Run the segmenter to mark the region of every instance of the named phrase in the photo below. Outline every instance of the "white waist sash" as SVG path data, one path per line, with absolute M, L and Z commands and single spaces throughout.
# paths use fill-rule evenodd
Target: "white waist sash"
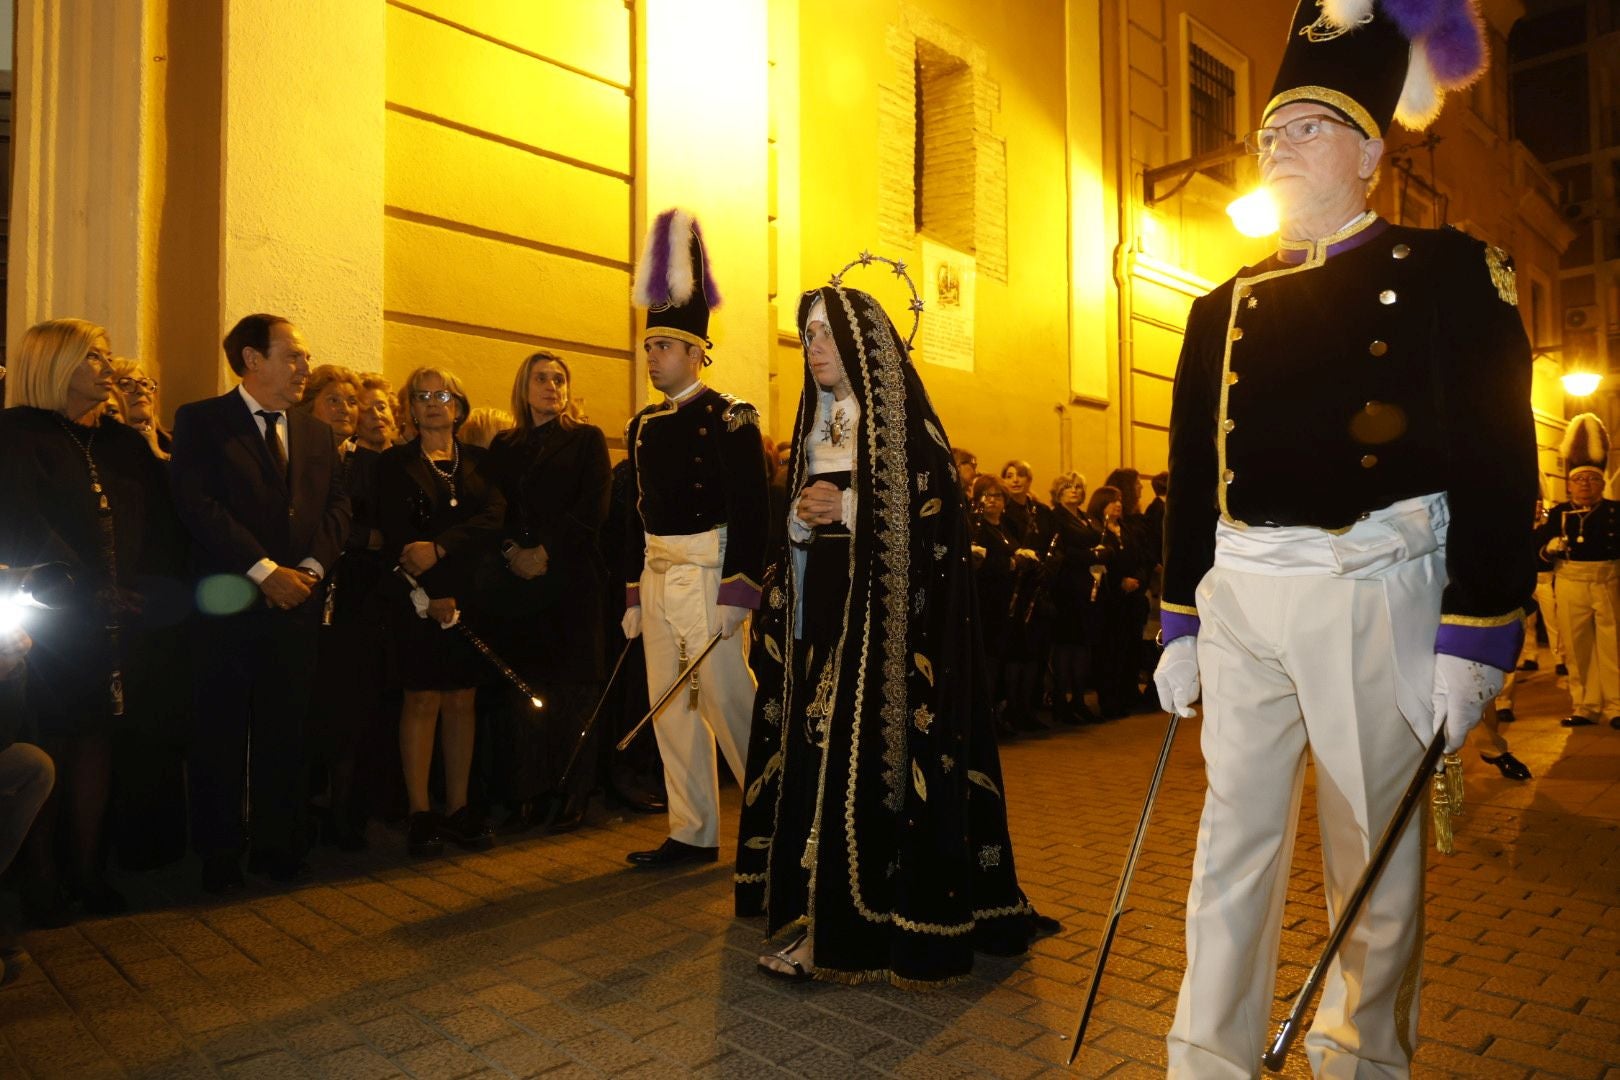
M 1434 732 L 1432 697 L 1435 642 L 1440 620 L 1440 600 L 1446 581 L 1444 558 L 1450 507 L 1443 492 L 1403 500 L 1369 514 L 1341 533 L 1307 526 L 1238 527 L 1221 520 L 1216 527 L 1215 567 L 1242 573 L 1275 576 L 1322 576 L 1377 580 L 1383 588 L 1395 659 L 1398 707 L 1418 738 L 1427 745 Z

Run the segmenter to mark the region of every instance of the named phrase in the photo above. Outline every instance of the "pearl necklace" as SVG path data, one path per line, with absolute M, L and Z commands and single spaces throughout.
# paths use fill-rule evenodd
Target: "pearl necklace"
M 428 464 L 433 473 L 446 483 L 450 495 L 448 503 L 449 507 L 454 508 L 458 506 L 458 496 L 456 480 L 460 462 L 459 449 L 459 442 L 452 438 L 452 456 L 449 470 L 442 469 L 441 463 L 429 457 L 425 448 L 419 445 L 423 460 Z

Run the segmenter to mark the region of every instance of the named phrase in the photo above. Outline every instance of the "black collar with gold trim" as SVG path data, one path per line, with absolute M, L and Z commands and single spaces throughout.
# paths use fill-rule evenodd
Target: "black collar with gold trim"
M 1284 264 L 1295 265 L 1309 261 L 1317 263 L 1370 242 L 1389 228 L 1389 223 L 1372 211 L 1368 211 L 1339 231 L 1316 240 L 1298 240 L 1280 239 L 1276 258 Z

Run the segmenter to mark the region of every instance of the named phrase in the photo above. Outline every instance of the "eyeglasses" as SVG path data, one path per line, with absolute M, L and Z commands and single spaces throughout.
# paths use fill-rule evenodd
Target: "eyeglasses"
M 436 402 L 442 404 L 449 404 L 453 399 L 453 394 L 448 390 L 422 390 L 412 391 L 410 395 L 413 400 L 420 403 Z
M 158 389 L 158 383 L 148 378 L 122 377 L 115 381 L 117 388 L 122 392 L 128 394 L 139 390 L 149 394 L 155 394 Z
M 1350 123 L 1325 114 L 1313 114 L 1296 118 L 1280 126 L 1262 127 L 1250 132 L 1244 136 L 1244 146 L 1248 153 L 1259 156 L 1267 156 L 1274 152 L 1279 137 L 1286 137 L 1290 144 L 1297 146 L 1313 141 L 1326 129 L 1326 125 L 1335 125 L 1360 133 L 1360 129 Z

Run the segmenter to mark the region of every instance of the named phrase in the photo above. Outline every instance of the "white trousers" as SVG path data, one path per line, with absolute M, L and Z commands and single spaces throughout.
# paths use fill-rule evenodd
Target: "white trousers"
M 1444 504 L 1428 545 L 1397 539 L 1387 557 L 1358 565 L 1338 548 L 1341 540 L 1322 533 L 1326 563 L 1339 571 L 1295 565 L 1278 574 L 1232 569 L 1220 555 L 1198 588 L 1198 656 L 1204 701 L 1201 744 L 1208 779 L 1188 900 L 1186 969 L 1168 1042 L 1168 1076 L 1188 1080 L 1257 1077 L 1270 1028 L 1282 921 L 1307 757 L 1314 764 L 1329 921 L 1335 922 L 1419 762 L 1433 721 L 1403 708 L 1401 684 L 1416 682 L 1426 664 L 1432 681 L 1432 645 L 1443 583 Z M 1407 1077 L 1417 1035 L 1424 871 L 1422 815 L 1415 813 L 1327 975 L 1318 1009 L 1305 1043 L 1313 1074 L 1330 1078 Z M 1410 655 L 1414 623 L 1427 635 L 1428 657 Z
M 716 743 L 740 784 L 744 775 L 756 684 L 746 661 L 747 624 L 728 639 L 718 643 L 697 670 L 697 705 L 691 705 L 690 681 L 668 703 L 653 722 L 665 770 L 670 837 L 696 847 L 718 847 L 720 821 Z M 724 556 L 724 533 L 713 531 L 682 536 L 646 536 L 647 556 L 640 584 L 643 635 L 650 699 L 655 702 L 691 658 L 695 658 L 721 626 L 716 602 Z
M 1556 664 L 1568 664 L 1556 602 L 1554 574 L 1550 572 L 1538 572 L 1535 596 L 1541 624 L 1546 627 L 1550 650 Z M 1534 631 L 1537 615 L 1527 616 L 1526 629 L 1526 640 L 1521 653 L 1521 661 L 1537 659 L 1538 645 Z
M 1620 561 L 1579 562 L 1564 559 L 1555 574 L 1555 596 L 1569 672 L 1569 687 L 1574 713 L 1592 718 L 1620 716 L 1620 641 L 1617 637 L 1617 614 L 1620 610 Z

